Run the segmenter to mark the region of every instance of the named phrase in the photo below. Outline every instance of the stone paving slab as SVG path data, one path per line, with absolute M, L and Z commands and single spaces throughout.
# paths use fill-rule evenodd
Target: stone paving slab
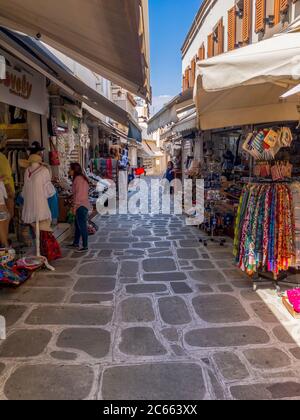
M 33 325 L 81 325 L 90 326 L 107 325 L 112 319 L 113 312 L 112 308 L 104 307 L 91 308 L 83 307 L 72 307 L 68 306 L 62 307 L 48 306 L 50 307 L 40 307 L 33 310 L 26 320 L 26 324 Z
M 134 297 L 123 300 L 120 305 L 121 315 L 122 321 L 126 323 L 133 323 L 144 322 L 146 323 L 155 321 L 155 315 L 151 299 L 149 298 Z
M 241 380 L 245 379 L 249 377 L 249 373 L 246 367 L 242 362 L 238 356 L 231 352 L 225 352 L 219 352 L 214 355 L 214 359 L 221 373 L 225 380 L 234 381 Z
M 167 353 L 166 349 L 156 337 L 153 329 L 148 327 L 131 327 L 123 330 L 121 336 L 121 342 L 119 347 L 121 352 L 128 355 L 137 356 L 161 356 Z
M 180 272 L 167 272 L 165 273 L 158 273 L 144 274 L 143 278 L 145 282 L 166 282 L 183 281 L 187 279 L 187 277 L 184 273 Z
M 0 315 L 4 316 L 6 323 L 7 327 L 10 327 L 14 325 L 22 316 L 26 311 L 27 307 L 26 306 L 7 304 L 9 305 L 1 304 L 0 307 Z M 1 295 L 1 290 L 0 293 Z
M 188 345 L 193 347 L 206 348 L 239 347 L 251 345 L 266 344 L 270 342 L 270 339 L 266 331 L 260 328 L 256 327 L 242 326 L 244 327 L 234 327 L 210 328 L 193 330 L 185 334 L 185 340 Z
M 292 382 L 279 382 L 281 383 L 265 384 L 257 384 L 240 386 L 236 386 L 231 388 L 231 392 L 233 397 L 238 400 L 254 400 L 277 400 L 291 398 L 300 398 L 300 383 Z
M 102 396 L 104 400 L 109 400 L 114 399 L 117 394 L 121 400 L 135 401 L 133 400 L 164 400 L 168 401 L 173 400 L 204 400 L 206 391 L 202 368 L 197 365 L 189 363 L 158 363 L 156 364 L 149 364 L 114 367 L 107 369 L 104 373 L 103 379 Z
M 49 342 L 52 336 L 51 332 L 46 330 L 18 330 L 9 335 L 7 339 L 0 345 L 0 358 L 20 358 L 32 357 L 40 355 L 45 349 Z
M 163 284 L 140 284 L 136 285 L 130 285 L 126 286 L 126 292 L 129 294 L 146 294 L 159 293 L 167 291 L 167 287 Z
M 249 316 L 246 312 L 238 299 L 232 296 L 228 295 L 221 294 L 219 295 L 215 294 L 213 295 L 203 296 L 199 296 L 193 299 L 192 303 L 196 313 L 203 320 L 207 322 L 216 324 L 219 323 L 239 323 L 247 321 L 251 318 Z
M 99 359 L 103 358 L 108 355 L 110 349 L 111 339 L 110 334 L 108 331 L 101 329 L 77 328 L 71 328 L 63 331 L 59 336 L 57 342 L 57 347 L 64 349 L 71 349 L 83 351 L 92 357 Z
M 16 400 L 82 400 L 88 397 L 92 388 L 94 377 L 94 372 L 90 367 L 79 365 L 64 366 L 60 365 L 48 365 L 30 365 L 17 368 L 5 384 L 4 392 L 7 399 Z
M 26 288 L 20 288 L 16 290 L 7 289 L 2 291 L 0 294 L 0 302 L 6 301 L 4 302 L 27 303 L 61 303 L 64 299 L 67 293 L 63 289 L 49 288 L 34 288 L 32 289 L 28 287 Z
M 105 302 L 112 302 L 114 298 L 114 294 L 109 294 L 89 293 L 78 293 L 80 294 L 75 294 L 71 296 L 70 301 L 70 303 L 84 304 L 86 305 L 90 304 L 91 305 L 99 304 Z
M 74 287 L 74 291 L 79 292 L 85 292 L 106 293 L 114 291 L 114 290 L 116 286 L 116 278 L 108 277 L 91 277 L 85 278 L 81 277 L 77 282 Z
M 182 298 L 178 297 L 167 297 L 159 299 L 159 308 L 162 320 L 167 324 L 174 325 L 181 325 L 190 323 L 192 319 L 187 306 L 185 302 Z M 174 313 L 176 313 L 176 317 L 174 317 Z

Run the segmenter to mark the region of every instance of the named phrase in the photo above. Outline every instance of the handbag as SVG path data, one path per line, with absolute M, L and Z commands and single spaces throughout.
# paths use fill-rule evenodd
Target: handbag
M 50 139 L 50 147 L 49 158 L 49 162 L 51 166 L 60 166 L 60 162 L 59 153 L 54 144 L 52 139 Z

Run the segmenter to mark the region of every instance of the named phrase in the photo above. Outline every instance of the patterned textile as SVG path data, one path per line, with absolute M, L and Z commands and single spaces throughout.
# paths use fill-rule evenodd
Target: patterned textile
M 277 275 L 282 271 L 286 271 L 291 267 L 300 264 L 300 185 L 293 188 L 287 184 L 250 184 L 244 188 L 241 198 L 236 222 L 234 246 L 234 254 L 239 267 L 250 275 L 263 271 L 271 272 Z M 296 219 L 298 224 L 298 232 L 295 228 Z M 295 202 L 295 196 L 298 201 Z

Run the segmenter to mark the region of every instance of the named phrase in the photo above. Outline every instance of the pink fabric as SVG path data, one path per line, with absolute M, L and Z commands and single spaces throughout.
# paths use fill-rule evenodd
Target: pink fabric
M 89 196 L 89 185 L 85 179 L 81 176 L 77 176 L 74 181 L 73 184 L 73 198 L 75 210 L 83 206 L 89 210 L 90 209 Z

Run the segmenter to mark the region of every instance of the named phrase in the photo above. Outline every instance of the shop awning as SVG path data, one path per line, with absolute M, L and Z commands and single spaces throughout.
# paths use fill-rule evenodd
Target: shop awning
M 178 133 L 183 133 L 187 131 L 196 130 L 197 130 L 197 114 L 195 109 L 188 114 L 188 115 L 183 118 L 179 120 L 179 122 L 175 124 L 173 128 L 173 132 Z
M 194 94 L 201 129 L 213 129 L 226 127 L 260 123 L 298 120 L 297 98 L 281 99 L 281 96 L 285 93 L 289 86 L 293 86 L 300 77 L 300 68 L 297 59 L 300 55 L 300 34 L 294 33 L 281 35 L 198 63 L 197 71 L 197 81 Z
M 19 31 L 42 41 L 54 47 L 88 68 L 139 96 L 150 99 L 149 60 L 148 0 L 55 0 L 42 2 L 38 0 L 0 0 L 0 25 Z
M 4 57 L 0 55 L 0 79 L 5 79 L 6 75 L 6 62 Z
M 76 100 L 85 103 L 92 108 L 101 113 L 128 127 L 132 117 L 124 110 L 105 97 L 94 90 L 73 74 L 71 70 L 67 67 L 47 48 L 40 42 L 27 36 L 22 35 L 0 28 L 0 46 L 9 51 L 18 58 L 38 71 L 47 77 L 53 82 L 61 87 L 65 92 Z
M 188 104 L 193 105 L 193 93 L 192 89 L 190 89 L 176 96 L 148 121 L 148 135 L 156 131 L 161 128 L 163 128 L 172 123 L 176 123 L 178 121 L 178 117 L 177 112 L 180 108 L 188 106 Z

